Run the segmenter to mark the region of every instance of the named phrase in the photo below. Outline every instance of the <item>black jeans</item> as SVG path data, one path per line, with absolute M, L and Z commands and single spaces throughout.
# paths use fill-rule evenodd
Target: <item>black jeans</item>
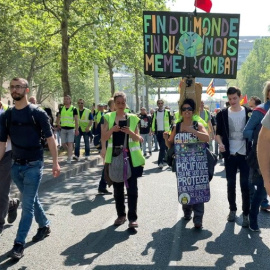
M 227 182 L 227 195 L 231 211 L 235 211 L 237 210 L 236 201 L 236 177 L 237 171 L 239 168 L 240 174 L 240 184 L 242 196 L 242 210 L 244 215 L 248 215 L 249 213 L 250 202 L 249 195 L 249 167 L 246 161 L 246 156 L 244 155 L 239 155 L 239 154 L 234 156 L 230 155 L 231 156 L 225 158 L 225 166 Z
M 129 189 L 128 187 L 127 189 L 128 205 L 128 220 L 131 221 L 136 221 L 137 219 L 137 203 L 138 195 L 137 178 L 132 175 L 128 180 Z M 124 187 L 124 182 L 117 183 L 115 182 L 113 183 L 114 193 L 114 197 L 116 205 L 116 209 L 118 217 L 126 216 L 125 206 Z
M 159 146 L 160 147 L 158 159 L 158 165 L 162 163 L 163 163 L 165 157 L 166 151 L 166 146 L 165 141 L 163 137 L 163 131 L 157 131 L 156 135 Z

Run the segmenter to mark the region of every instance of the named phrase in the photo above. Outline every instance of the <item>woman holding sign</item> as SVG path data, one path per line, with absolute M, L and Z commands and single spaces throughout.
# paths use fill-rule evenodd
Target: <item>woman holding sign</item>
M 196 105 L 193 99 L 185 99 L 179 109 L 180 113 L 182 117 L 182 121 L 174 126 L 170 136 L 168 136 L 168 132 L 164 132 L 164 138 L 168 148 L 175 147 L 176 163 L 176 174 L 178 182 L 178 186 L 179 200 L 182 204 L 182 208 L 184 213 L 184 219 L 189 220 L 191 219 L 192 209 L 194 213 L 193 221 L 196 228 L 201 228 L 204 211 L 204 202 L 209 200 L 210 196 L 206 154 L 203 150 L 203 146 L 202 142 L 209 142 L 209 136 L 205 128 L 202 124 L 192 120 Z

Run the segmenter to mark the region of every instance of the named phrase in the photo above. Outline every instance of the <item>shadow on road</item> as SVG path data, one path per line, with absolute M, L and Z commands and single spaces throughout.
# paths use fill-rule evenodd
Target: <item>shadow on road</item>
M 226 269 L 231 266 L 235 263 L 235 256 L 251 256 L 253 261 L 248 263 L 243 267 L 238 269 L 269 269 L 269 249 L 263 242 L 258 232 L 252 232 L 248 229 L 242 228 L 238 234 L 235 234 L 235 223 L 228 222 L 225 227 L 223 233 L 214 241 L 207 243 L 206 252 L 213 254 L 220 254 L 223 256 L 216 261 L 216 269 Z
M 127 240 L 131 234 L 129 230 L 123 232 L 119 231 L 115 231 L 116 227 L 114 225 L 96 232 L 91 233 L 79 242 L 64 251 L 60 254 L 66 257 L 64 264 L 67 266 L 82 265 L 89 265 L 98 257 L 115 246 L 115 245 Z

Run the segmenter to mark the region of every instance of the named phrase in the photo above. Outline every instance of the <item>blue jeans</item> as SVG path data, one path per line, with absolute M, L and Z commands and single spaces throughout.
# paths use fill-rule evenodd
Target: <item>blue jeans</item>
M 257 221 L 257 217 L 259 213 L 259 208 L 263 200 L 267 195 L 266 191 L 264 187 L 264 184 L 262 176 L 257 173 L 256 170 L 253 170 L 252 175 L 254 183 L 253 185 L 257 187 L 255 189 L 254 187 L 253 197 L 252 195 L 251 201 L 250 214 L 249 212 L 250 223 L 252 227 L 256 227 L 258 226 Z
M 90 156 L 90 151 L 89 136 L 89 132 L 85 133 L 87 132 L 79 132 L 79 135 L 77 136 L 75 136 L 75 156 L 79 157 L 80 155 L 80 145 L 81 137 L 83 136 L 84 141 L 85 145 L 85 156 Z
M 39 200 L 38 194 L 38 190 L 41 180 L 43 172 L 43 161 L 38 160 L 36 161 L 29 162 L 25 165 L 21 165 L 13 161 L 13 164 L 11 170 L 11 177 L 15 183 L 22 195 L 22 213 L 20 222 L 15 241 L 15 243 L 19 242 L 20 243 L 25 244 L 25 240 L 29 231 L 34 217 L 40 228 L 49 225 L 49 221 L 46 217 L 43 209 Z

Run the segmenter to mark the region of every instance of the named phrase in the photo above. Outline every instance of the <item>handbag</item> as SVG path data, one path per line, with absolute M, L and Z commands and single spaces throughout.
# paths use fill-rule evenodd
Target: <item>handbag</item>
M 172 145 L 171 148 L 168 149 L 165 156 L 165 160 L 168 165 L 168 166 L 172 167 L 172 172 L 175 172 L 175 152 L 174 145 Z M 180 130 L 180 122 L 176 124 L 176 131 L 179 130 Z
M 127 136 L 125 133 L 124 145 L 119 147 L 120 148 L 114 148 L 111 164 L 110 162 L 109 167 L 109 177 L 112 181 L 117 183 L 124 182 L 125 182 L 127 189 L 128 185 L 127 181 L 131 176 L 131 168 L 128 158 L 129 160 L 128 153 L 128 149 L 126 148 L 127 142 Z
M 217 155 L 210 151 L 208 147 L 206 147 L 206 152 L 208 164 L 208 171 L 209 181 L 211 181 L 214 175 L 214 170 L 218 160 L 217 157 Z

